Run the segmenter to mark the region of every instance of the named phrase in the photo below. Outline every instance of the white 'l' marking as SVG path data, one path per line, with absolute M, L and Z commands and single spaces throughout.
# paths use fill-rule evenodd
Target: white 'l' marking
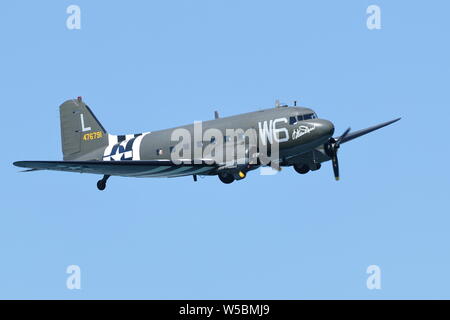
M 81 112 L 80 116 L 82 131 L 83 132 L 90 131 L 91 129 L 91 127 L 85 127 L 84 124 L 84 116 Z

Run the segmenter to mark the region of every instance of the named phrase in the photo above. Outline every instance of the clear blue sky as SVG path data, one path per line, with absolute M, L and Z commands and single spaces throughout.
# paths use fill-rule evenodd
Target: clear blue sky
M 258 299 L 341 298 L 450 298 L 450 213 L 448 207 L 450 174 L 447 165 L 449 154 L 448 132 L 450 112 L 449 83 L 449 1 L 123 1 L 76 1 L 6 1 L 0 5 L 1 60 L 0 67 L 2 141 L 0 237 L 0 298 L 175 298 L 180 299 L 251 298 Z M 338 134 L 350 126 L 355 130 L 402 116 L 401 122 L 344 145 L 340 149 L 341 181 L 335 183 L 330 162 L 323 165 L 320 171 L 301 176 L 288 167 L 276 176 L 261 176 L 255 171 L 242 181 L 226 186 L 213 176 L 193 182 L 191 177 L 172 179 L 110 178 L 106 192 L 96 191 L 97 175 L 50 172 L 21 173 L 11 162 L 18 160 L 62 160 L 58 107 L 64 100 L 81 95 L 109 132 L 116 134 L 155 130 L 212 118 L 215 109 L 225 116 L 272 106 L 276 98 L 288 103 L 295 99 L 315 110 L 320 117 L 334 121 Z M 366 26 L 366 8 L 373 3 L 381 7 L 382 30 L 369 31 Z M 382 290 L 366 289 L 366 268 L 374 263 L 382 269 Z M 81 291 L 66 289 L 66 267 L 73 264 L 81 266 Z M 66 29 L 66 8 L 72 3 L 81 7 L 81 30 Z

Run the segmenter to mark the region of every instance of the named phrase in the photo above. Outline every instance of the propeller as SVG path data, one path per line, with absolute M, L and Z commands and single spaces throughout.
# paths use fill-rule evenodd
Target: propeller
M 389 121 L 364 129 L 352 132 L 353 133 L 349 134 L 351 129 L 349 128 L 338 138 L 336 139 L 332 137 L 324 145 L 324 149 L 327 155 L 331 158 L 333 167 L 334 175 L 337 181 L 339 179 L 339 168 L 337 154 L 340 144 L 347 142 L 389 125 L 394 123 L 400 120 L 402 118 L 398 118 L 393 120 Z
M 325 148 L 327 155 L 331 158 L 332 162 L 333 169 L 334 175 L 336 180 L 339 180 L 339 166 L 337 154 L 339 148 L 341 143 L 343 142 L 345 138 L 349 133 L 351 129 L 350 126 L 338 139 L 332 138 L 330 138 L 328 142 L 325 144 Z

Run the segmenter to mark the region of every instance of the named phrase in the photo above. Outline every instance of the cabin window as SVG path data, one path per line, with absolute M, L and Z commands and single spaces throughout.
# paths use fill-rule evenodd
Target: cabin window
M 231 141 L 231 137 L 229 136 L 224 136 L 224 142 L 227 143 L 225 142 L 230 142 Z
M 157 155 L 159 156 L 163 155 L 163 150 L 160 148 L 158 148 L 156 152 Z
M 289 123 L 291 125 L 292 125 L 296 124 L 297 120 L 296 117 L 292 116 L 291 118 L 290 116 Z
M 213 136 L 212 138 L 211 136 L 210 143 L 215 143 L 216 142 L 216 138 Z

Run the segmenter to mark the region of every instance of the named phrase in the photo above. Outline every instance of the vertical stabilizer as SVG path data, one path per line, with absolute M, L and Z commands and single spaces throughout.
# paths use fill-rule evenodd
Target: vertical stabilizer
M 108 135 L 106 131 L 87 105 L 80 98 L 68 100 L 60 106 L 61 135 L 62 141 L 62 148 L 64 160 L 101 160 L 104 148 L 108 145 Z

